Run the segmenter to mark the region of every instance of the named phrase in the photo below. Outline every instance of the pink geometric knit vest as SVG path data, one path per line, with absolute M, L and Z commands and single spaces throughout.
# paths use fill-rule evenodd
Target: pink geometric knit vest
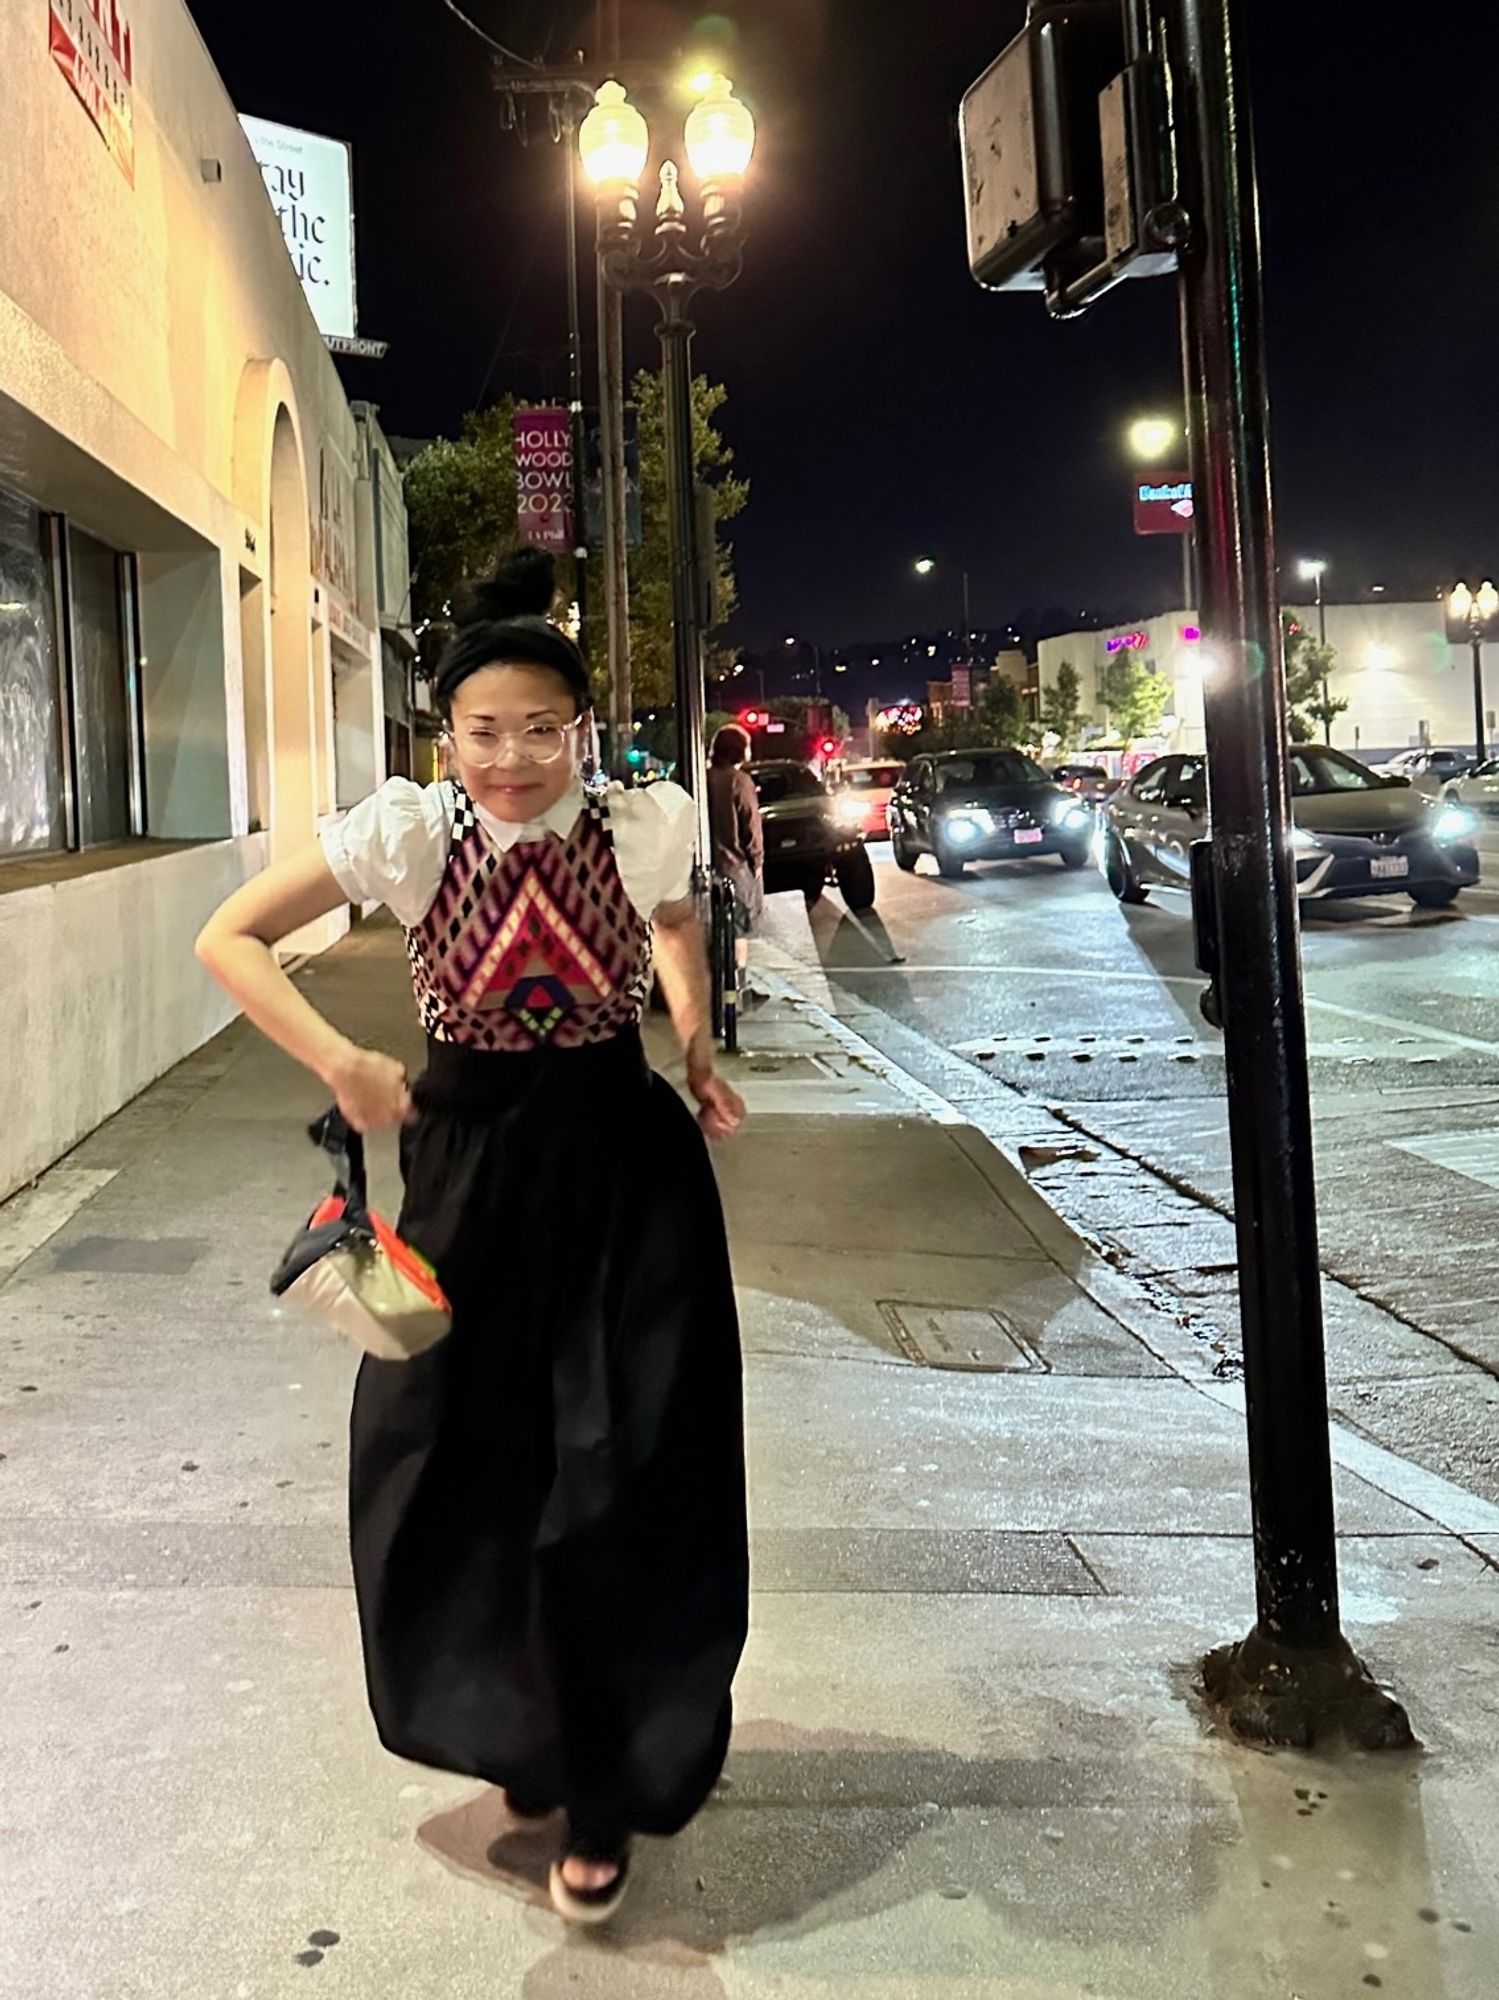
M 405 932 L 418 1008 L 429 1037 L 482 1050 L 523 1054 L 545 1046 L 564 1049 L 599 1043 L 639 1025 L 649 993 L 652 930 L 630 901 L 619 874 L 605 805 L 588 799 L 569 836 L 517 843 L 505 854 L 490 845 L 464 787 L 454 778 L 455 807 L 445 873 L 435 901 L 421 923 Z

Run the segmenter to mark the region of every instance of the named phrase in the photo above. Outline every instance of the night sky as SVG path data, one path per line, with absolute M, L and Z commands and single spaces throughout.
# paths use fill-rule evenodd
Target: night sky
M 735 532 L 742 605 L 733 636 L 758 648 L 794 631 L 831 646 L 961 622 L 959 567 L 972 571 L 975 623 L 1045 628 L 1086 609 L 1146 613 L 1175 602 L 1176 542 L 1133 537 L 1120 429 L 1133 413 L 1180 404 L 1174 285 L 1127 284 L 1081 322 L 1050 324 L 1037 297 L 982 294 L 967 274 L 954 116 L 963 91 L 1018 29 L 1023 1 L 744 0 L 716 18 L 730 72 L 756 110 L 761 140 L 747 200 L 748 268 L 732 291 L 700 301 L 697 364 L 730 389 L 723 424 L 754 491 Z M 1255 110 L 1261 148 L 1281 557 L 1326 556 L 1330 596 L 1428 595 L 1455 574 L 1499 570 L 1499 460 L 1493 422 L 1499 378 L 1499 151 L 1491 80 L 1499 70 L 1499 11 L 1490 0 L 1447 0 L 1427 11 L 1353 0 L 1253 0 Z M 189 0 L 238 108 L 349 139 L 355 150 L 361 331 L 392 343 L 385 363 L 342 363 L 349 392 L 376 400 L 388 431 L 420 437 L 451 429 L 484 395 L 560 396 L 565 389 L 561 163 L 538 119 L 529 149 L 502 131 L 487 52 L 437 0 Z M 464 0 L 466 11 L 523 54 L 558 58 L 595 40 L 593 0 Z M 696 9 L 666 0 L 623 0 L 623 63 L 695 47 Z M 630 366 L 655 359 L 650 303 L 626 301 Z M 910 573 L 919 552 L 950 566 L 925 583 Z M 659 137 L 679 135 L 682 106 L 652 116 Z

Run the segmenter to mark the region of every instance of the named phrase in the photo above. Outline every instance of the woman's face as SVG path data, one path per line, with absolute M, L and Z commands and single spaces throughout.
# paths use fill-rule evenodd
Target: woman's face
M 578 704 L 562 679 L 548 668 L 525 664 L 495 665 L 479 669 L 462 683 L 453 696 L 449 734 L 458 771 L 470 796 L 501 820 L 524 823 L 543 817 L 576 783 L 579 755 Z

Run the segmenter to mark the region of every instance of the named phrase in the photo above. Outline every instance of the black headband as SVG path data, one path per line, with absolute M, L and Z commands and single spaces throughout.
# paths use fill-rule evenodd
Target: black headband
M 582 713 L 592 707 L 592 694 L 587 667 L 580 649 L 560 628 L 542 616 L 526 614 L 499 620 L 481 619 L 459 626 L 444 652 L 433 685 L 437 699 L 445 708 L 463 682 L 486 666 L 502 664 L 531 664 L 551 669 L 564 681 Z

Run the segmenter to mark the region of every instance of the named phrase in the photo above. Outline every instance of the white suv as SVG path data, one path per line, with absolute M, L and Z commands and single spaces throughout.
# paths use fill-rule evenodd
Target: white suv
M 1406 779 L 1413 788 L 1432 796 L 1441 796 L 1449 786 L 1464 776 L 1474 761 L 1467 753 L 1451 749 L 1416 748 L 1403 752 L 1377 768 L 1380 776 Z

